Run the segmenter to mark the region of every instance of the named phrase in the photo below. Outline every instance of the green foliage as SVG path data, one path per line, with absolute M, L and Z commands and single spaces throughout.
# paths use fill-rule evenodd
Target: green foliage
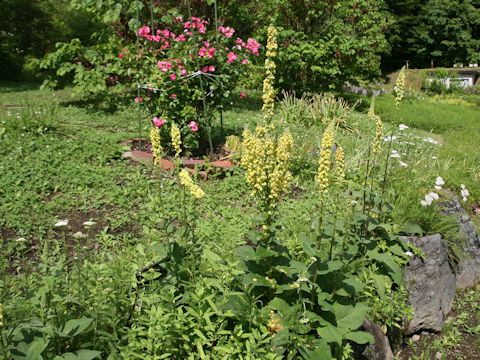
M 372 79 L 379 75 L 378 71 L 380 58 L 378 54 L 385 50 L 387 45 L 383 32 L 386 28 L 387 23 L 380 10 L 384 2 L 373 0 L 328 2 L 318 1 L 297 3 L 285 1 L 272 0 L 265 2 L 260 14 L 264 17 L 270 19 L 279 31 L 278 38 L 279 47 L 277 69 L 277 88 L 289 90 L 293 89 L 299 92 L 307 91 L 311 92 L 335 88 L 339 89 L 347 81 L 354 83 L 361 79 L 365 80 Z
M 382 67 L 386 70 L 394 70 L 404 65 L 406 60 L 410 60 L 411 68 L 429 68 L 432 58 L 435 66 L 451 67 L 456 63 L 478 63 L 480 50 L 478 23 L 480 7 L 477 1 L 473 0 L 461 1 L 431 0 L 426 2 L 415 0 L 386 0 L 387 8 L 393 19 L 392 24 L 386 33 L 391 50 L 390 54 L 384 56 L 382 60 Z

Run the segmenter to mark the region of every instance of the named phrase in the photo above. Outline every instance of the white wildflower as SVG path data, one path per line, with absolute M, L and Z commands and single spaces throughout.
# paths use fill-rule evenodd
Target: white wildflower
M 402 131 L 409 128 L 407 125 L 403 124 L 399 124 L 399 129 Z
M 427 195 L 431 196 L 434 200 L 439 200 L 439 196 L 438 194 L 434 192 L 431 192 Z
M 439 158 L 436 156 L 432 156 L 432 159 L 436 159 L 435 160 Z
M 385 138 L 384 137 L 384 142 L 387 142 L 396 140 L 398 138 L 395 136 L 390 136 Z
M 436 182 L 436 185 L 440 186 L 445 184 L 445 183 L 442 177 L 438 176 L 436 179 L 435 184 Z
M 405 163 L 401 161 L 399 161 L 399 165 L 406 168 L 407 166 L 408 168 L 408 164 Z
M 463 202 L 466 202 L 468 197 L 470 194 L 468 190 L 468 188 L 467 190 L 464 184 L 461 184 L 461 193 Z
M 400 158 L 401 157 L 400 154 L 396 153 L 393 154 L 389 157 L 394 158 Z
M 85 221 L 83 224 L 83 226 L 89 227 L 97 223 L 94 222 L 92 221 Z
M 24 242 L 27 240 L 23 237 L 21 237 L 15 240 L 17 242 Z
M 413 255 L 413 253 L 409 251 L 408 251 L 404 253 L 406 254 L 404 255 L 406 255 L 410 257 L 414 256 Z
M 57 227 L 61 227 L 69 225 L 68 224 L 68 220 L 63 220 L 58 222 L 53 226 Z

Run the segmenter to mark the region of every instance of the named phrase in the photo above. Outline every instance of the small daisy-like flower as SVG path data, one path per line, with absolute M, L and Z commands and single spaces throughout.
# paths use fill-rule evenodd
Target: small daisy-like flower
M 83 226 L 85 226 L 89 227 L 95 225 L 93 224 L 97 224 L 95 222 L 91 221 L 85 221 L 83 224 Z
M 60 221 L 54 224 L 56 225 L 53 226 L 57 227 L 61 227 L 69 225 L 68 224 L 68 220 L 64 220 Z
M 436 182 L 436 185 L 440 186 L 445 184 L 445 183 L 442 177 L 438 176 L 436 179 L 435 184 Z
M 399 124 L 399 129 L 402 131 L 409 128 L 407 125 L 403 124 Z

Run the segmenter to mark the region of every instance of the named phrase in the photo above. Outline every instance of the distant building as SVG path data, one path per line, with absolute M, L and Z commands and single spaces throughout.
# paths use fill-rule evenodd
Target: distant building
M 440 80 L 446 85 L 448 89 L 453 82 L 458 86 L 465 88 L 471 87 L 475 85 L 477 81 L 480 77 L 480 67 L 455 67 L 453 68 L 447 68 L 446 70 L 451 73 L 456 73 L 457 76 L 453 78 L 449 77 Z M 428 75 L 426 80 L 428 84 L 434 80 L 439 80 L 435 78 L 434 71 L 429 71 Z

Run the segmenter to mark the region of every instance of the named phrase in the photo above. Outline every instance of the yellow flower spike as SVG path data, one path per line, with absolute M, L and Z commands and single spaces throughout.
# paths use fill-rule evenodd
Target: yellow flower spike
M 154 164 L 159 164 L 161 160 L 161 156 L 163 151 L 161 144 L 160 137 L 160 132 L 158 128 L 156 127 L 152 127 L 150 131 L 150 137 L 153 150 L 154 160 Z
M 264 126 L 258 125 L 254 134 L 247 129 L 244 132 L 243 149 L 241 163 L 246 169 L 246 179 L 253 189 L 252 196 L 258 196 L 264 205 L 271 209 L 275 208 L 277 203 L 281 198 L 291 179 L 291 175 L 288 170 L 291 154 L 293 150 L 293 137 L 288 131 L 278 138 L 272 135 L 273 126 Z
M 328 193 L 328 189 L 329 183 L 328 177 L 330 170 L 331 159 L 331 155 L 335 128 L 332 122 L 325 131 L 322 139 L 320 155 L 319 156 L 319 162 L 318 173 L 316 181 L 318 190 L 321 195 Z
M 180 183 L 187 188 L 190 192 L 195 198 L 199 199 L 205 196 L 205 193 L 198 185 L 194 184 L 193 180 L 192 180 L 188 171 L 184 169 L 182 169 L 179 174 L 180 179 Z
M 370 107 L 368 112 L 367 115 L 369 119 L 373 118 L 375 114 L 375 97 L 376 96 L 372 95 L 372 99 Z
M 273 25 L 270 25 L 268 29 L 267 48 L 265 63 L 265 67 L 266 75 L 263 84 L 263 94 L 262 98 L 264 103 L 262 108 L 264 123 L 270 123 L 274 113 L 274 105 L 275 93 L 273 85 L 275 79 L 275 75 L 276 65 L 273 59 L 276 55 L 276 51 L 278 48 L 276 37 L 277 35 L 277 31 Z
M 0 327 L 4 326 L 3 325 L 3 307 L 1 303 L 0 304 Z M 1 337 L 1 333 L 0 331 L 0 335 Z M 1 338 L 0 340 L 1 342 Z
M 180 130 L 176 124 L 174 123 L 172 123 L 171 130 L 171 139 L 172 145 L 176 153 L 175 156 L 177 157 L 180 155 L 181 151 L 181 137 Z
M 344 182 L 345 178 L 345 172 L 344 174 L 345 164 L 344 151 L 341 145 L 337 143 L 337 145 L 334 158 L 334 167 L 333 176 L 335 183 L 339 184 L 343 182 Z
M 403 66 L 399 73 L 399 74 L 396 81 L 395 88 L 394 87 L 396 97 L 395 98 L 395 103 L 398 108 L 398 106 L 404 97 L 405 89 L 405 66 Z
M 372 96 L 372 101 L 367 115 L 370 121 L 376 121 L 376 133 L 372 146 L 372 153 L 374 157 L 379 151 L 382 143 L 381 140 L 383 136 L 383 123 L 378 115 L 375 114 L 375 109 L 374 105 L 375 101 L 375 98 L 376 97 Z
M 375 156 L 379 151 L 381 147 L 382 143 L 381 139 L 383 138 L 383 123 L 380 117 L 375 115 L 376 121 L 376 134 L 373 142 L 372 149 L 373 156 Z

